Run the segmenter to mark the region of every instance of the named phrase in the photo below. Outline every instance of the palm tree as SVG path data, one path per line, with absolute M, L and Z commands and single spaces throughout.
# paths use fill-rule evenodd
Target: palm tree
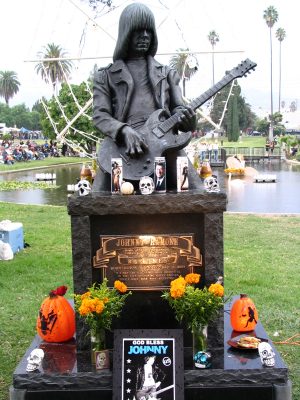
M 189 53 L 189 49 L 188 48 L 184 49 L 181 48 L 177 50 L 178 52 L 176 55 L 172 56 L 169 63 L 170 67 L 175 68 L 180 76 L 182 80 L 183 84 L 183 96 L 185 96 L 185 81 L 190 79 L 196 72 L 198 69 L 198 62 L 195 56 L 194 55 Z
M 17 78 L 17 74 L 13 71 L 0 71 L 0 97 L 4 97 L 6 104 L 9 105 L 9 100 L 19 91 L 20 83 Z
M 278 110 L 280 113 L 281 105 L 281 46 L 282 42 L 285 38 L 286 37 L 286 33 L 284 29 L 282 28 L 278 28 L 276 32 L 276 36 L 279 41 L 280 45 L 279 58 L 279 97 Z
M 41 59 L 45 59 L 45 61 L 42 61 L 35 66 L 37 74 L 40 74 L 43 80 L 48 83 L 50 82 L 53 88 L 53 92 L 55 93 L 58 83 L 65 82 L 70 75 L 73 65 L 71 61 L 64 59 L 67 54 L 60 46 L 53 43 L 51 43 L 44 46 L 43 50 L 38 53 L 38 55 Z
M 269 28 L 270 38 L 270 56 L 271 76 L 271 110 L 270 121 L 269 140 L 273 142 L 273 95 L 272 74 L 272 67 L 273 69 L 272 62 L 272 29 L 273 25 L 277 22 L 278 18 L 278 13 L 274 6 L 269 6 L 264 12 L 263 17 L 265 20 Z
M 217 42 L 219 42 L 219 36 L 216 32 L 215 30 L 211 30 L 208 35 L 208 39 L 212 47 L 212 62 L 213 80 L 213 86 L 215 82 L 214 73 L 214 49 Z

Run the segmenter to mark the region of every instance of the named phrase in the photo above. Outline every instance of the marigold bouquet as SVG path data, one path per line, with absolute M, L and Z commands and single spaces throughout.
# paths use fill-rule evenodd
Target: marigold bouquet
M 194 285 L 200 282 L 200 274 L 189 273 L 184 277 L 180 276 L 171 282 L 169 291 L 164 292 L 162 296 L 169 304 L 175 312 L 176 319 L 180 322 L 185 321 L 189 329 L 193 331 L 201 326 L 207 325 L 212 319 L 216 317 L 219 311 L 223 306 L 224 302 L 224 288 L 220 283 L 211 284 L 209 288 L 205 287 L 202 289 L 196 288 Z
M 127 286 L 122 282 L 117 279 L 114 283 L 114 288 L 107 287 L 108 281 L 106 277 L 100 285 L 95 283 L 83 294 L 74 296 L 75 302 L 75 310 L 79 313 L 80 317 L 84 318 L 87 324 L 89 325 L 91 332 L 96 332 L 102 329 L 110 330 L 111 328 L 113 318 L 119 316 L 125 303 L 126 298 L 132 293 L 127 291 Z

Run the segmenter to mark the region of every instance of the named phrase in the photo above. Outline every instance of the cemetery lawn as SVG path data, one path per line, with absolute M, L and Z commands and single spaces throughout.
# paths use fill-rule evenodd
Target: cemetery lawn
M 12 382 L 13 372 L 35 335 L 35 326 L 37 314 L 41 303 L 51 290 L 61 285 L 68 286 L 67 298 L 72 298 L 72 262 L 71 255 L 70 222 L 66 207 L 20 205 L 0 202 L 0 220 L 8 219 L 23 223 L 25 242 L 31 245 L 20 252 L 10 261 L 0 261 L 0 400 L 9 400 L 8 390 Z M 279 342 L 299 333 L 300 319 L 299 269 L 300 261 L 299 249 L 300 243 L 300 217 L 282 216 L 263 216 L 230 214 L 224 213 L 224 240 L 225 286 L 227 295 L 231 292 L 235 294 L 246 293 L 252 298 L 257 307 L 260 319 L 273 342 Z M 290 375 L 293 385 L 293 400 L 300 400 L 300 346 L 279 344 L 275 346 L 290 369 Z M 273 336 L 276 331 L 280 336 Z
M 85 158 L 73 157 L 48 157 L 43 160 L 37 160 L 16 162 L 12 165 L 8 165 L 0 163 L 0 173 L 4 172 L 25 170 L 30 169 L 35 169 L 46 167 L 50 167 L 54 165 L 67 164 L 82 163 L 86 161 L 86 159 Z

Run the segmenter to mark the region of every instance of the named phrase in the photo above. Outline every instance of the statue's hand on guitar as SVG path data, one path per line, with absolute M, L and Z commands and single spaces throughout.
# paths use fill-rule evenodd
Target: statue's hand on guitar
M 122 139 L 124 140 L 125 146 L 126 148 L 125 153 L 132 158 L 133 158 L 144 153 L 144 152 L 148 150 L 148 147 L 143 137 L 131 127 L 126 125 L 122 129 Z
M 185 106 L 180 106 L 176 108 L 176 112 L 178 113 L 178 126 L 179 130 L 185 132 L 190 131 L 194 131 L 196 126 L 196 114 L 194 110 L 189 106 Z

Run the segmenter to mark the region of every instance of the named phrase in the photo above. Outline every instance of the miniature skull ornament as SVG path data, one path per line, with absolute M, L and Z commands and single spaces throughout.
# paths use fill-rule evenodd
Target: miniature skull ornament
M 275 354 L 270 344 L 266 342 L 261 342 L 260 344 L 259 342 L 258 349 L 259 353 L 262 364 L 268 367 L 273 367 L 275 364 Z
M 205 178 L 204 182 L 204 186 L 206 190 L 206 191 L 211 192 L 219 192 L 220 190 L 216 175 L 215 177 L 214 175 L 213 175 L 206 178 Z
M 209 368 L 211 365 L 211 353 L 203 351 L 198 351 L 194 356 L 194 364 L 196 368 Z
M 105 352 L 99 352 L 97 355 L 96 361 L 96 365 L 97 369 L 104 369 L 106 364 L 106 361 L 107 357 Z
M 81 179 L 83 180 L 80 180 L 78 184 L 77 183 L 78 192 L 80 196 L 84 196 L 88 195 L 91 191 L 91 186 L 89 181 L 85 179 Z
M 144 195 L 148 195 L 152 193 L 153 193 L 154 189 L 154 183 L 152 178 L 147 176 L 145 176 L 141 178 L 139 182 L 139 188 L 142 194 Z
M 34 371 L 39 368 L 41 364 L 44 357 L 44 352 L 43 350 L 38 348 L 33 350 L 32 351 L 27 359 L 28 363 L 26 369 L 27 372 L 31 372 Z

